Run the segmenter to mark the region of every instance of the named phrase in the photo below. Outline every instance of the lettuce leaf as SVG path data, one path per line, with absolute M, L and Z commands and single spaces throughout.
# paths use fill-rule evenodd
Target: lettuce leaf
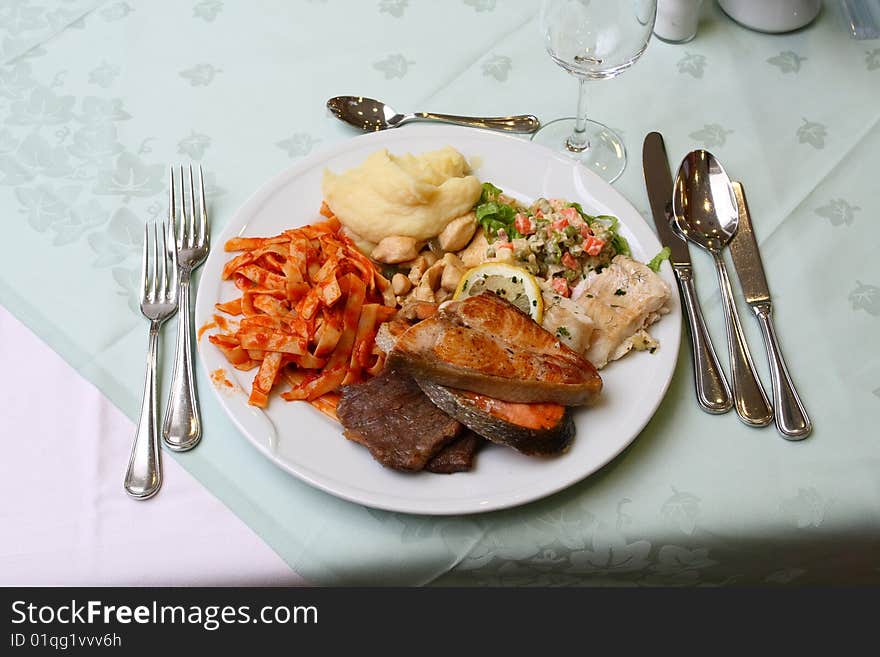
M 483 186 L 480 200 L 475 208 L 475 213 L 478 224 L 482 226 L 488 237 L 497 237 L 499 229 L 504 229 L 510 239 L 523 237 L 515 228 L 514 223 L 517 212 L 513 207 L 497 200 L 502 190 L 487 182 Z
M 670 259 L 671 251 L 669 247 L 664 247 L 664 248 L 647 263 L 646 263 L 649 268 L 655 272 L 659 272 L 660 267 L 663 261 Z

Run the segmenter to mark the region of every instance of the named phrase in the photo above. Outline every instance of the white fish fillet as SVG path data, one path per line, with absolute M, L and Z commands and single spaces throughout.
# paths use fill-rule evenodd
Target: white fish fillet
M 579 304 L 554 292 L 547 282 L 540 281 L 544 306 L 542 326 L 545 330 L 554 335 L 577 353 L 584 354 L 590 345 L 595 326 L 591 318 Z
M 645 265 L 623 255 L 618 255 L 602 273 L 590 276 L 579 289 L 580 295 L 574 300 L 594 322 L 594 328 L 589 347 L 583 354 L 598 368 L 602 368 L 609 362 L 620 358 L 633 349 L 640 350 L 657 348 L 658 343 L 645 329 L 669 312 L 670 288 L 662 278 Z

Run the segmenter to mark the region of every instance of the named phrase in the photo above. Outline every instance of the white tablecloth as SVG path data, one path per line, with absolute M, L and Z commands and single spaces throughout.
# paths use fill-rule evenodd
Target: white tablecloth
M 4 377 L 0 389 L 0 433 L 3 443 L 0 479 L 0 585 L 296 585 L 305 583 L 274 551 L 170 457 L 163 459 L 165 481 L 158 496 L 142 503 L 129 499 L 121 487 L 135 425 L 93 387 L 0 305 L 0 361 Z M 99 441 L 100 436 L 111 436 L 115 439 Z

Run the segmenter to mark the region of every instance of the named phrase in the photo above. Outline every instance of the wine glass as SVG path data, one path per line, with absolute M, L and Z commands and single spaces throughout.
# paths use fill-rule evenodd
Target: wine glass
M 646 49 L 653 30 L 657 8 L 657 0 L 544 0 L 541 8 L 540 23 L 546 49 L 554 62 L 579 79 L 579 97 L 576 117 L 557 119 L 546 124 L 532 136 L 533 140 L 556 149 L 561 149 L 578 160 L 608 182 L 612 182 L 620 176 L 626 164 L 626 152 L 622 139 L 607 126 L 587 118 L 586 81 L 613 78 L 632 66 Z

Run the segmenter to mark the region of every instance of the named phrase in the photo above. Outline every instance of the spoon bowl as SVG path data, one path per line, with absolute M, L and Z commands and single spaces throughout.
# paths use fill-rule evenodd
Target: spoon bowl
M 540 121 L 533 115 L 523 115 L 500 117 L 468 117 L 424 112 L 410 113 L 401 113 L 381 101 L 360 96 L 337 96 L 328 100 L 326 106 L 337 118 L 361 130 L 368 131 L 375 131 L 394 128 L 413 121 L 433 121 L 486 129 L 517 133 L 532 133 L 540 127 Z
M 338 96 L 328 100 L 326 106 L 337 118 L 355 127 L 365 131 L 376 131 L 394 127 L 402 121 L 405 115 L 397 112 L 387 104 L 370 98 L 355 96 Z
M 729 244 L 738 230 L 739 216 L 737 204 L 730 178 L 718 160 L 709 151 L 695 150 L 688 154 L 681 163 L 673 191 L 673 228 L 684 238 L 713 253 L 718 253 Z

